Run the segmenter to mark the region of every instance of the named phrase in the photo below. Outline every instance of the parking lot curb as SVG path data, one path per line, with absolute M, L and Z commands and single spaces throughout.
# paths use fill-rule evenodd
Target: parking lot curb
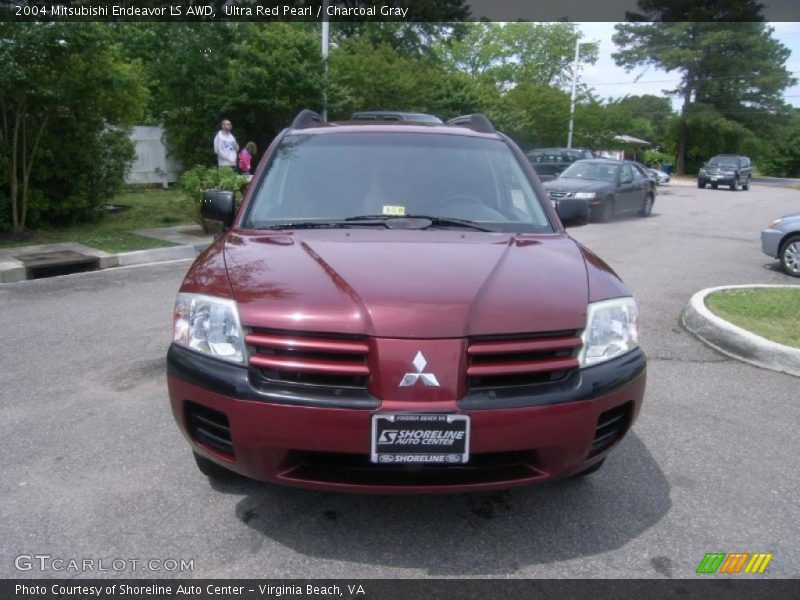
M 713 314 L 706 306 L 705 299 L 711 293 L 724 290 L 762 288 L 789 288 L 798 289 L 797 285 L 780 285 L 750 284 L 713 287 L 702 290 L 694 294 L 683 312 L 682 321 L 685 327 L 704 342 L 724 354 L 756 366 L 800 377 L 800 350 L 776 343 L 737 326 Z
M 117 254 L 119 261 L 119 266 L 127 266 L 184 259 L 195 258 L 197 254 L 195 246 L 183 245 L 181 246 L 168 247 L 126 252 Z
M 98 257 L 96 269 L 101 270 L 179 260 L 193 259 L 210 245 L 210 238 L 206 239 L 192 239 L 190 244 L 118 253 L 114 254 L 104 252 L 76 243 L 64 243 L 22 247 L 11 247 L 0 254 L 0 284 L 21 282 L 33 278 L 23 262 L 15 258 L 14 254 L 29 252 L 41 252 L 61 250 L 66 248 L 88 256 Z

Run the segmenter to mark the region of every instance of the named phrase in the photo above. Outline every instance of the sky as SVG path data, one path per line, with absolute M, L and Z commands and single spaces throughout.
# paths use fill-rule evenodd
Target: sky
M 651 94 L 661 96 L 664 89 L 672 89 L 679 80 L 679 75 L 675 72 L 669 73 L 653 68 L 638 68 L 627 74 L 622 67 L 617 67 L 611 56 L 617 49 L 611 38 L 614 33 L 614 23 L 600 22 L 577 23 L 584 35 L 583 41 L 599 41 L 599 57 L 596 65 L 586 66 L 582 69 L 580 82 L 591 88 L 601 98 L 617 98 L 627 95 L 636 95 Z M 774 22 L 769 25 L 774 28 L 773 36 L 793 52 L 786 63 L 786 68 L 791 71 L 794 77 L 800 80 L 800 22 Z M 786 102 L 800 108 L 800 85 L 785 89 L 784 96 Z M 677 111 L 680 107 L 680 100 L 673 97 L 673 106 Z

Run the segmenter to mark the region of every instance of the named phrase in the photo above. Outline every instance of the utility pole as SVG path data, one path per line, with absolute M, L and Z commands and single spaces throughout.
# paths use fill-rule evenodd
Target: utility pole
M 322 31 L 322 38 L 321 42 L 322 46 L 323 74 L 323 105 L 321 117 L 323 122 L 327 122 L 328 87 L 328 57 L 329 35 L 329 22 L 327 12 L 328 0 L 323 0 Z
M 572 149 L 572 144 L 576 94 L 576 89 L 578 73 L 579 55 L 579 37 L 576 38 L 574 66 L 573 67 L 573 74 L 571 96 L 570 115 L 567 148 Z

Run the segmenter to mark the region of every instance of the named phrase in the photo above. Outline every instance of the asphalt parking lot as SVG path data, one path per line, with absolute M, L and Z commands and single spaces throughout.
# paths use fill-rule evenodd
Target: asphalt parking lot
M 800 478 L 798 472 L 800 406 L 799 379 L 746 365 L 710 350 L 681 327 L 678 317 L 691 294 L 707 286 L 748 283 L 796 283 L 760 252 L 759 233 L 773 218 L 800 210 L 800 191 L 754 185 L 749 192 L 670 186 L 661 189 L 650 219 L 627 218 L 571 230 L 573 235 L 605 259 L 632 288 L 641 306 L 644 348 L 649 358 L 648 384 L 643 411 L 633 431 L 595 476 L 498 493 L 432 496 L 359 496 L 288 489 L 248 481 L 212 486 L 194 467 L 190 450 L 173 422 L 166 395 L 164 356 L 170 339 L 172 303 L 189 261 L 104 271 L 0 286 L 0 395 L 2 476 L 0 482 L 0 577 L 375 577 L 531 577 L 616 578 L 691 577 L 706 552 L 773 552 L 765 577 L 800 577 Z M 124 568 L 79 573 L 54 570 L 51 559 L 104 561 Z M 18 556 L 49 555 L 25 570 Z M 192 561 L 190 570 L 171 569 L 173 562 Z

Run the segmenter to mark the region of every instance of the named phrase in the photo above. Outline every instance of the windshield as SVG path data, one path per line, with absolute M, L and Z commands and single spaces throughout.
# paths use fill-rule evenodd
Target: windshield
M 582 179 L 614 182 L 617 178 L 617 173 L 619 166 L 614 164 L 589 162 L 576 162 L 562 172 L 559 178 Z
M 728 167 L 738 167 L 738 159 L 734 158 L 720 158 L 714 157 L 709 162 L 709 166 Z
M 527 155 L 532 163 L 536 164 L 551 163 L 571 163 L 584 158 L 583 153 L 579 151 L 571 150 L 567 150 L 563 151 L 546 149 L 547 150 L 537 150 L 529 152 Z
M 510 148 L 502 141 L 456 135 L 402 132 L 337 132 L 321 134 L 293 134 L 285 138 L 255 192 L 243 224 L 245 228 L 269 227 L 286 223 L 340 221 L 370 215 L 387 219 L 411 216 L 443 217 L 485 224 L 490 231 L 553 231 L 541 203 Z M 361 227 L 376 223 L 356 220 L 346 226 Z M 437 221 L 435 227 L 458 227 L 456 223 Z

